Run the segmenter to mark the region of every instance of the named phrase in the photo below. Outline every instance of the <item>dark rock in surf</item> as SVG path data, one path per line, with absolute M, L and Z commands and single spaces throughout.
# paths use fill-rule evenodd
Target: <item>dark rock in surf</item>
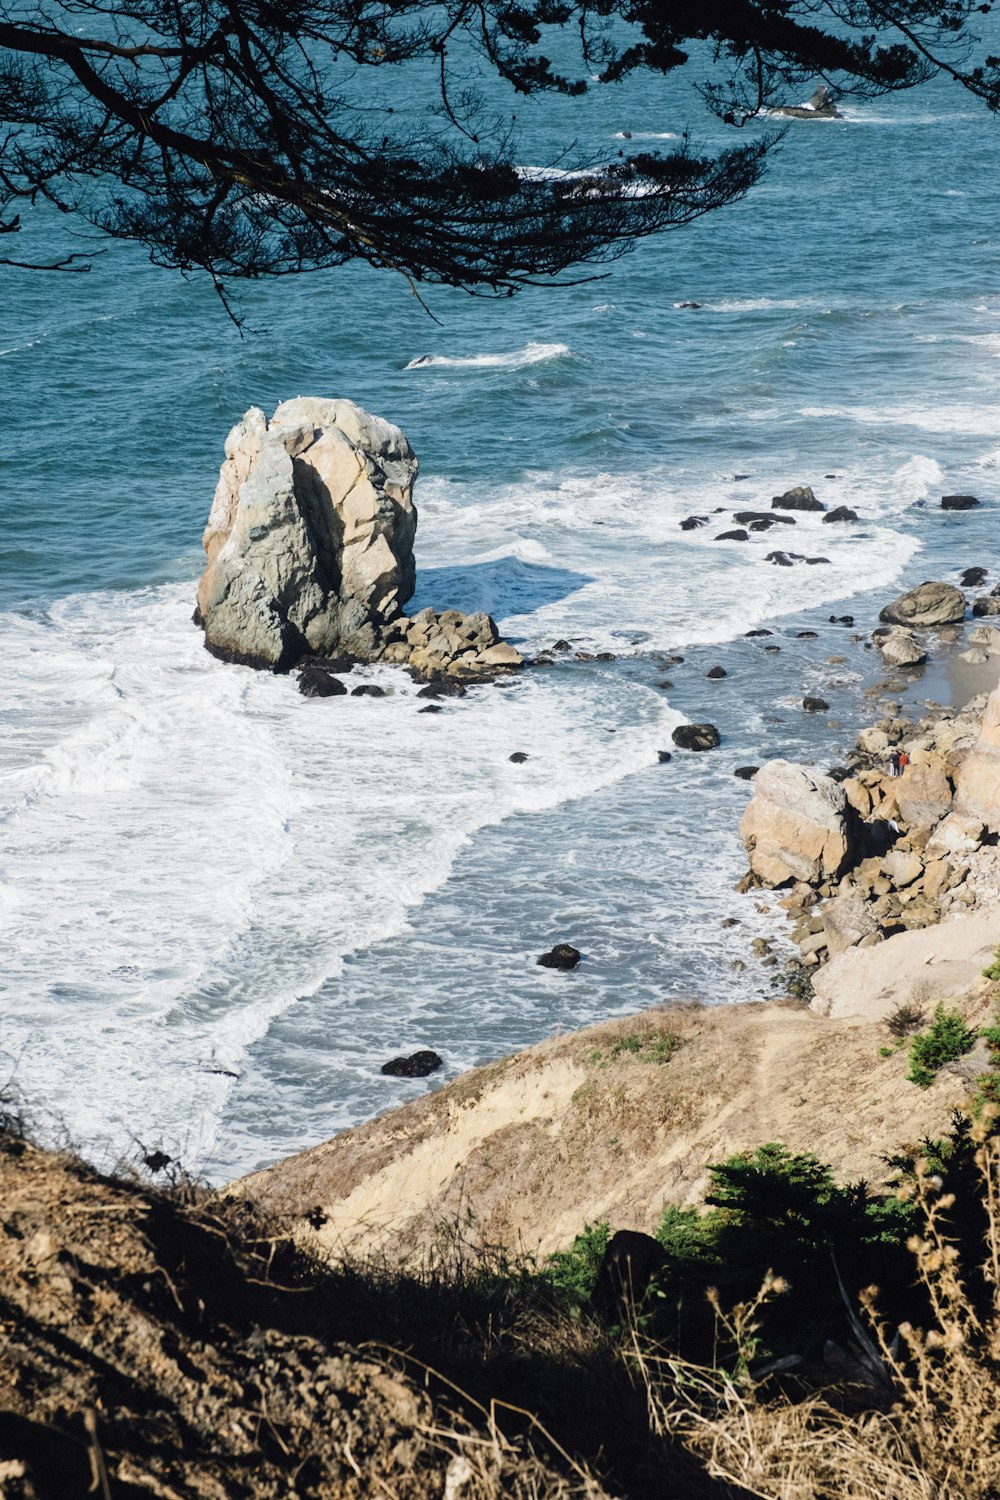
M 757 628 L 746 631 L 744 634 L 745 638 L 758 638 L 773 636 L 773 631 L 765 628 Z
M 408 1078 L 419 1078 L 428 1076 L 443 1065 L 442 1057 L 430 1050 L 420 1050 L 406 1057 L 397 1057 L 382 1065 L 380 1071 L 383 1075 Z
M 829 709 L 829 705 L 827 701 L 819 697 L 805 696 L 802 701 L 802 706 L 805 711 L 810 712 L 824 712 Z
M 658 758 L 658 762 L 662 764 L 670 763 L 672 760 L 672 753 L 665 750 L 660 750 L 657 752 Z
M 807 102 L 801 105 L 782 105 L 773 107 L 771 113 L 782 116 L 801 120 L 830 119 L 839 119 L 844 118 L 837 109 L 829 89 L 826 85 L 820 84 Z
M 818 637 L 817 632 L 809 630 L 805 630 L 797 632 L 797 639 L 817 639 Z
M 810 486 L 797 486 L 772 499 L 771 506 L 773 510 L 789 510 L 801 512 L 825 512 L 826 508 L 815 496 Z
M 971 588 L 976 587 L 983 583 L 987 576 L 988 570 L 982 567 L 974 566 L 964 570 L 961 577 L 961 586 L 964 588 Z
M 437 714 L 443 712 L 441 705 L 436 703 L 428 704 L 418 710 L 418 712 L 422 714 Z
M 567 640 L 561 639 L 556 642 L 553 645 L 550 649 L 553 652 L 565 652 L 571 650 L 571 643 Z
M 733 773 L 736 778 L 748 781 L 752 780 L 757 774 L 759 770 L 759 766 L 753 765 L 746 765 L 735 768 Z
M 743 529 L 734 529 L 716 535 L 714 541 L 726 541 L 745 542 L 749 540 L 749 533 Z
M 710 723 L 690 723 L 677 726 L 672 732 L 673 743 L 680 748 L 698 752 L 710 750 L 718 747 L 721 741 L 718 729 Z
M 691 515 L 680 522 L 680 530 L 688 531 L 700 528 L 708 524 L 709 517 L 705 516 L 701 516 Z
M 859 519 L 858 515 L 854 510 L 847 506 L 842 505 L 837 507 L 823 515 L 823 523 L 855 522 Z
M 948 511 L 965 511 L 980 507 L 981 503 L 977 497 L 965 494 L 953 494 L 943 496 L 940 503 L 942 509 Z
M 721 666 L 713 666 L 706 674 L 706 678 L 713 680 L 720 680 L 727 677 L 726 669 Z
M 972 615 L 979 618 L 1000 615 L 1000 598 L 992 595 L 978 598 L 972 603 Z
M 464 684 L 453 679 L 442 677 L 438 677 L 418 690 L 416 697 L 421 698 L 439 699 L 450 697 L 466 697 L 467 690 Z
M 386 696 L 385 690 L 381 687 L 375 684 L 367 683 L 358 686 L 351 690 L 351 696 L 381 698 Z
M 309 698 L 323 698 L 343 695 L 347 695 L 348 690 L 345 684 L 335 675 L 321 667 L 316 663 L 310 663 L 299 673 L 298 684 L 300 693 Z
M 797 562 L 806 562 L 803 555 L 778 550 L 767 554 L 765 560 L 777 566 L 786 567 L 791 567 Z
M 581 958 L 581 952 L 568 943 L 559 943 L 547 952 L 539 956 L 536 962 L 538 966 L 565 971 L 575 969 Z
M 830 559 L 821 556 L 819 557 L 808 557 L 805 559 L 807 566 L 826 565 L 831 565 Z
M 511 763 L 516 764 L 524 764 L 529 758 L 527 753 L 518 751 L 511 754 L 508 758 Z
M 768 512 L 747 510 L 733 513 L 733 519 L 740 525 L 746 525 L 765 524 L 769 527 L 775 524 L 785 524 L 794 526 L 796 522 L 794 517 Z

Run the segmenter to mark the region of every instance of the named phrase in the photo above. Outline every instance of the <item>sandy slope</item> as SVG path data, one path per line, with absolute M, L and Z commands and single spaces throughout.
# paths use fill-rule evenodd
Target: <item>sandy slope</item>
M 706 1184 L 705 1164 L 773 1139 L 815 1153 L 845 1179 L 883 1179 L 885 1153 L 943 1129 L 969 1089 L 961 1068 L 943 1072 L 926 1092 L 905 1081 L 906 1052 L 878 1056 L 889 1037 L 882 1021 L 861 1016 L 821 1017 L 791 1002 L 741 1006 L 662 1008 L 555 1039 L 462 1077 L 451 1085 L 244 1180 L 239 1189 L 285 1216 L 313 1240 L 331 1249 L 374 1250 L 394 1258 L 422 1252 L 453 1233 L 542 1254 L 570 1242 L 585 1223 L 607 1218 L 613 1226 L 652 1229 L 665 1205 L 698 1203 Z M 992 985 L 979 979 L 961 998 L 960 1007 L 976 1022 L 992 1016 Z M 656 1039 L 666 1035 L 680 1042 L 665 1062 Z M 883 963 L 892 941 L 875 950 Z

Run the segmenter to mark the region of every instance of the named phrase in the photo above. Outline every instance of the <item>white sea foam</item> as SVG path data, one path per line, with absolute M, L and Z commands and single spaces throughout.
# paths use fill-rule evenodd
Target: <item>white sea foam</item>
M 519 811 L 538 811 L 591 791 L 649 763 L 676 716 L 652 693 L 638 700 L 622 686 L 551 691 L 540 678 L 473 694 L 441 715 L 420 715 L 415 686 L 401 670 L 371 668 L 351 680 L 379 680 L 391 696 L 307 702 L 291 680 L 222 665 L 206 654 L 189 622 L 190 588 L 168 587 L 136 595 L 83 595 L 53 608 L 47 625 L 7 616 L 3 712 L 18 704 L 19 733 L 0 740 L 0 791 L 4 829 L 0 873 L 5 949 L 0 1049 L 19 1058 L 18 1083 L 95 1151 L 103 1140 L 113 1154 L 134 1139 L 165 1138 L 196 1164 L 210 1150 L 219 1113 L 247 1049 L 288 1006 L 336 975 L 347 954 L 401 930 L 410 909 L 446 879 L 456 853 L 478 828 Z M 529 537 L 522 548 L 530 566 L 547 555 Z M 620 728 L 611 746 L 602 728 L 611 714 Z M 530 755 L 524 766 L 508 762 L 515 747 Z
M 502 353 L 484 353 L 468 356 L 425 355 L 414 358 L 404 367 L 408 370 L 434 368 L 518 369 L 571 356 L 571 350 L 568 345 L 561 343 L 530 342 L 518 350 Z
M 932 433 L 951 433 L 973 435 L 988 434 L 996 430 L 995 413 L 985 404 L 964 403 L 921 405 L 915 403 L 907 405 L 850 405 L 808 406 L 800 409 L 800 415 L 809 418 L 832 418 L 872 427 L 909 427 Z
M 672 140 L 681 139 L 680 134 L 673 132 L 635 131 L 620 131 L 615 133 L 614 138 L 619 139 L 648 140 Z

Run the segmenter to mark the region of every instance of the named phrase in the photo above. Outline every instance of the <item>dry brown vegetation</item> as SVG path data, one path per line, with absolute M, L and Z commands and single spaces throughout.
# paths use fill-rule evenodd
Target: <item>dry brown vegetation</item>
M 504 1433 L 494 1411 L 469 1399 L 413 1361 L 368 1341 L 347 1342 L 325 1277 L 239 1205 L 220 1206 L 198 1192 L 162 1193 L 103 1177 L 73 1158 L 42 1152 L 18 1137 L 0 1138 L 0 1494 L 7 1500 L 140 1500 L 277 1500 L 278 1496 L 464 1500 L 567 1500 L 604 1494 L 579 1464 L 565 1458 L 556 1465 L 534 1454 L 528 1437 Z
M 611 1326 L 555 1290 L 536 1268 L 469 1241 L 459 1225 L 405 1272 L 383 1260 L 316 1262 L 245 1203 L 220 1200 L 183 1186 L 168 1193 L 102 1176 L 71 1157 L 48 1154 L 14 1135 L 0 1136 L 0 1488 L 4 1500 L 268 1500 L 295 1495 L 307 1500 L 423 1500 L 748 1500 L 1000 1500 L 1000 1142 L 981 1125 L 974 1131 L 965 1180 L 975 1212 L 963 1214 L 932 1169 L 918 1161 L 908 1177 L 922 1227 L 910 1240 L 924 1328 L 883 1322 L 874 1292 L 852 1318 L 856 1336 L 837 1364 L 768 1373 L 761 1330 L 783 1293 L 778 1279 L 731 1313 L 717 1303 L 719 1362 L 698 1365 L 652 1337 L 657 1322 L 644 1313 Z M 959 1245 L 984 1248 L 983 1264 L 962 1266 Z

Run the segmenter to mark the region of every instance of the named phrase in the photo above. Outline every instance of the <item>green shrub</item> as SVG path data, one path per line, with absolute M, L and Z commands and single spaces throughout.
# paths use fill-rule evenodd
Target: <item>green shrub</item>
M 611 1235 L 609 1223 L 602 1221 L 594 1225 L 585 1225 L 583 1231 L 575 1237 L 570 1247 L 564 1251 L 558 1251 L 548 1256 L 542 1273 L 552 1285 L 582 1302 L 590 1297 Z
M 617 1058 L 627 1053 L 638 1057 L 643 1061 L 663 1064 L 670 1060 L 682 1043 L 682 1039 L 667 1029 L 644 1033 L 629 1033 L 617 1040 L 611 1050 L 611 1058 Z
M 1000 946 L 995 950 L 994 960 L 983 972 L 984 976 L 995 981 L 1000 980 Z
M 916 1034 L 910 1046 L 910 1066 L 906 1078 L 924 1089 L 930 1086 L 937 1070 L 945 1064 L 955 1060 L 971 1050 L 977 1039 L 977 1032 L 967 1027 L 961 1013 L 956 1010 L 948 1011 L 939 1003 L 929 1030 Z

